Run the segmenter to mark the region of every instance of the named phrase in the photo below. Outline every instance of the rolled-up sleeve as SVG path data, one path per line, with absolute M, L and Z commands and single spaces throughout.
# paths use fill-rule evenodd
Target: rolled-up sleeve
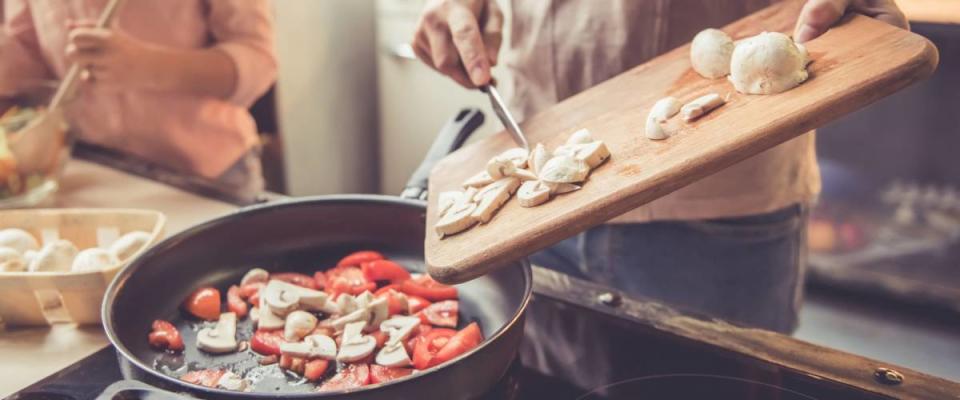
M 269 0 L 208 0 L 209 13 L 208 22 L 211 33 L 215 41 L 214 48 L 224 51 L 232 60 L 236 68 L 237 78 L 235 90 L 229 100 L 237 105 L 248 107 L 258 98 L 263 95 L 276 80 L 277 66 L 274 44 L 273 20 Z
M 53 74 L 44 60 L 34 24 L 29 1 L 24 0 L 5 0 L 3 4 L 5 21 L 0 32 L 0 96 L 15 94 L 23 81 L 53 79 Z

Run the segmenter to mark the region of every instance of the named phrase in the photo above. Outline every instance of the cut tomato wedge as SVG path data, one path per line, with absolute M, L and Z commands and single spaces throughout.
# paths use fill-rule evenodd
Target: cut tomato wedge
M 327 280 L 326 275 L 324 271 L 319 271 L 314 273 L 313 277 L 315 282 L 315 284 L 318 290 L 322 290 L 326 289 L 327 285 Z
M 210 321 L 214 321 L 219 319 L 221 303 L 220 293 L 217 289 L 210 287 L 204 287 L 196 290 L 183 302 L 183 309 L 188 313 L 198 318 Z
M 424 335 L 418 337 L 414 347 L 412 364 L 415 368 L 423 370 L 437 364 L 433 360 L 440 349 L 444 347 L 447 343 L 458 331 L 442 328 L 436 328 L 431 330 Z
M 304 358 L 295 357 L 287 355 L 280 355 L 278 366 L 282 369 L 288 370 L 295 373 L 295 374 L 302 375 L 304 374 L 306 361 Z
M 408 307 L 408 312 L 411 316 L 415 314 L 432 304 L 429 300 L 425 299 L 422 297 L 414 295 L 406 294 Z
M 417 278 L 405 281 L 400 284 L 399 290 L 407 294 L 421 297 L 430 301 L 452 300 L 456 300 L 458 296 L 458 292 L 455 287 L 442 284 L 434 280 L 428 275 L 424 275 Z
M 388 315 L 393 316 L 393 315 L 409 313 L 409 303 L 406 295 L 391 288 L 396 285 L 389 285 L 377 291 L 375 295 L 376 298 L 386 298 L 388 306 Z M 382 289 L 388 289 L 385 291 Z
M 165 349 L 173 351 L 182 351 L 185 347 L 181 336 L 177 328 L 168 321 L 160 320 L 155 320 L 152 325 L 152 331 L 148 336 L 148 340 L 151 346 L 160 349 Z
M 220 379 L 226 372 L 225 370 L 213 369 L 206 369 L 202 370 L 192 371 L 186 373 L 180 377 L 181 380 L 190 383 L 199 385 L 210 388 L 215 388 L 217 385 Z
M 422 322 L 441 327 L 456 328 L 458 320 L 459 304 L 457 300 L 445 300 L 430 305 L 422 310 L 418 314 Z
M 318 391 L 334 391 L 362 387 L 370 382 L 370 370 L 368 364 L 350 364 L 342 369 L 335 375 L 320 386 Z
M 392 261 L 383 259 L 365 262 L 361 264 L 361 269 L 368 281 L 388 281 L 392 283 L 398 283 L 410 279 L 410 272 L 399 264 Z
M 375 364 L 371 364 L 369 367 L 370 371 L 370 379 L 372 384 L 387 382 L 410 375 L 414 370 L 410 368 L 400 368 L 386 367 Z
M 262 355 L 281 355 L 279 345 L 285 342 L 282 329 L 269 331 L 263 330 L 257 330 L 254 334 L 250 341 L 251 350 Z
M 323 376 L 327 369 L 329 365 L 329 361 L 321 359 L 309 360 L 311 361 L 306 362 L 304 372 L 303 374 L 306 379 L 311 382 L 316 382 L 320 380 Z
M 240 286 L 238 293 L 240 297 L 246 300 L 247 302 L 255 307 L 259 305 L 259 294 L 261 289 L 265 287 L 265 283 L 261 282 L 256 282 L 254 283 L 250 283 L 246 285 Z
M 247 304 L 240 295 L 240 288 L 235 285 L 229 288 L 227 294 L 227 304 L 228 310 L 235 313 L 240 320 L 248 314 L 248 306 Z
M 317 288 L 316 280 L 312 277 L 301 273 L 275 273 L 270 275 L 270 278 L 286 282 L 295 285 L 316 290 Z
M 337 264 L 337 267 L 354 266 L 359 266 L 366 262 L 384 259 L 385 258 L 380 252 L 365 250 L 367 251 L 358 251 L 350 254 L 341 259 Z
M 431 366 L 441 364 L 469 351 L 479 345 L 482 340 L 482 334 L 479 327 L 476 322 L 472 322 L 466 327 L 458 332 L 453 336 L 447 342 L 435 355 L 431 362 Z
M 325 290 L 329 293 L 334 293 L 336 294 L 345 293 L 353 295 L 358 295 L 366 291 L 374 292 L 376 288 L 375 282 L 367 280 L 360 268 L 354 267 L 337 267 L 326 272 L 327 286 Z
M 417 342 L 420 337 L 424 336 L 434 328 L 428 324 L 421 324 L 412 332 L 410 337 L 405 344 L 405 348 L 408 354 L 413 354 Z

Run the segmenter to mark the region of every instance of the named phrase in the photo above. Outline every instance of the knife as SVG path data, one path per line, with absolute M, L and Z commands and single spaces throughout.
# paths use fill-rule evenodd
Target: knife
M 493 85 L 483 85 L 479 89 L 487 94 L 490 99 L 491 105 L 496 114 L 513 139 L 526 150 L 529 150 L 529 145 L 525 136 L 517 123 L 508 110 L 502 98 L 499 93 Z

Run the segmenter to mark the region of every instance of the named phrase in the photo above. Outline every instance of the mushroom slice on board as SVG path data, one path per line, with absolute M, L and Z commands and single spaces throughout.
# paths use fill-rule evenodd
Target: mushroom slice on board
M 434 227 L 437 233 L 442 236 L 455 234 L 468 229 L 478 222 L 472 215 L 478 206 L 473 203 L 461 203 L 454 206 L 441 218 L 437 222 Z
M 664 130 L 661 124 L 671 117 L 679 112 L 682 105 L 675 97 L 666 97 L 657 101 L 651 109 L 646 120 L 645 134 L 648 139 L 655 140 L 662 140 L 669 137 L 669 133 Z
M 578 145 L 574 153 L 574 157 L 587 163 L 590 168 L 596 168 L 604 162 L 610 157 L 610 153 L 608 149 L 602 141 L 596 141 Z
M 495 157 L 501 159 L 508 160 L 514 164 L 516 168 L 521 169 L 527 167 L 527 159 L 530 153 L 526 150 L 518 147 L 509 149 L 501 153 Z
M 550 155 L 546 150 L 542 143 L 537 143 L 535 147 L 531 151 L 527 163 L 529 168 L 535 175 L 539 176 L 542 167 L 550 157 Z
M 331 360 L 335 359 L 337 355 L 337 349 L 336 342 L 327 335 L 310 335 L 305 337 L 302 342 L 291 343 L 289 342 L 282 343 L 278 346 L 282 354 L 300 358 L 313 359 L 317 358 Z
M 318 322 L 317 317 L 308 312 L 297 310 L 287 315 L 284 328 L 284 338 L 288 341 L 297 341 L 299 340 L 314 330 Z
M 482 223 L 486 223 L 490 221 L 499 208 L 510 199 L 511 194 L 519 187 L 519 179 L 511 177 L 499 180 L 479 191 L 474 198 L 478 203 L 477 207 L 473 212 L 472 216 Z
M 246 272 L 241 280 L 240 286 L 243 286 L 254 283 L 258 283 L 260 282 L 267 283 L 269 280 L 269 272 L 261 268 L 253 268 Z
M 238 345 L 236 338 L 237 315 L 231 311 L 220 315 L 219 319 L 214 328 L 205 328 L 200 330 L 197 335 L 197 346 L 199 349 L 209 353 L 225 353 L 235 351 Z
M 584 144 L 589 143 L 594 141 L 591 134 L 589 130 L 584 128 L 585 129 L 580 129 L 571 134 L 571 135 L 566 142 L 566 144 Z
M 495 157 L 488 161 L 486 167 L 486 171 L 489 176 L 496 180 L 512 174 L 517 168 L 515 164 L 511 160 L 499 157 Z
M 691 121 L 700 117 L 719 107 L 725 103 L 724 99 L 714 92 L 700 97 L 684 105 L 681 109 L 681 115 L 685 121 Z
M 520 185 L 520 179 L 513 177 L 506 177 L 498 180 L 477 191 L 474 195 L 471 200 L 478 203 L 490 193 L 505 188 L 509 194 L 513 194 Z
M 517 197 L 520 205 L 523 207 L 534 207 L 544 203 L 550 199 L 551 192 L 550 187 L 540 181 L 527 181 L 522 184 L 517 193 Z
M 566 155 L 552 157 L 544 166 L 540 178 L 543 181 L 553 183 L 575 183 L 584 181 L 589 174 L 590 168 L 584 160 L 579 160 L 572 156 Z
M 467 179 L 463 184 L 464 187 L 474 187 L 478 188 L 486 185 L 493 182 L 494 180 L 487 171 L 483 171 Z
M 463 196 L 464 196 L 464 192 L 460 191 L 447 191 L 441 192 L 438 196 L 438 200 L 437 215 L 441 217 L 455 204 L 460 201 Z
M 570 183 L 559 183 L 543 182 L 543 184 L 550 188 L 551 194 L 556 195 L 568 193 L 581 189 L 581 186 Z
M 515 169 L 508 175 L 511 177 L 517 178 L 523 181 L 537 180 L 537 175 L 534 173 L 526 169 Z
M 376 339 L 368 335 L 363 335 L 362 331 L 367 323 L 356 322 L 347 324 L 344 328 L 339 351 L 335 360 L 342 362 L 352 362 L 360 360 L 372 354 L 376 347 Z

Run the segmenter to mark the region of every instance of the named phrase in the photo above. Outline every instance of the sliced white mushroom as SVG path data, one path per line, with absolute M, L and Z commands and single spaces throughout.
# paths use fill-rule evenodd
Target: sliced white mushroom
M 282 317 L 275 314 L 266 302 L 265 296 L 260 295 L 259 306 L 257 315 L 258 319 L 257 323 L 259 329 L 263 329 L 270 330 L 283 328 L 285 324 L 285 319 Z
M 71 271 L 77 272 L 100 271 L 118 265 L 120 261 L 111 251 L 99 248 L 90 248 L 79 252 L 72 262 Z
M 486 168 L 486 173 L 495 180 L 511 175 L 517 168 L 515 164 L 511 160 L 499 157 L 495 157 L 488 161 Z
M 527 181 L 522 184 L 517 193 L 518 200 L 521 207 L 534 207 L 544 203 L 550 199 L 551 192 L 550 187 L 540 181 Z
M 438 234 L 442 236 L 455 234 L 470 228 L 478 222 L 472 215 L 478 206 L 473 203 L 462 203 L 454 206 L 436 223 L 434 228 Z
M 715 93 L 712 93 L 699 97 L 681 107 L 681 114 L 684 120 L 691 121 L 700 117 L 719 107 L 725 103 L 724 99 L 719 95 Z
M 149 233 L 144 231 L 132 231 L 123 235 L 115 241 L 109 246 L 109 251 L 113 253 L 118 260 L 126 260 L 138 252 L 148 244 L 153 236 Z
M 737 44 L 733 52 L 731 59 L 729 79 L 738 92 L 750 94 L 775 94 L 790 90 L 806 80 L 809 76 L 806 67 L 810 59 L 805 48 L 799 49 L 790 37 L 780 32 L 764 32 L 758 35 L 748 38 Z
M 358 309 L 358 303 L 356 297 L 346 293 L 338 295 L 336 302 L 341 314 L 348 314 Z
M 250 386 L 248 381 L 244 379 L 240 376 L 230 371 L 226 371 L 220 378 L 217 383 L 217 386 L 223 389 L 233 391 L 239 391 L 243 392 L 248 391 Z
M 13 248 L 22 254 L 28 250 L 36 250 L 40 249 L 39 243 L 33 235 L 22 229 L 14 228 L 0 229 L 0 246 Z
M 269 272 L 261 268 L 253 268 L 246 272 L 241 280 L 241 286 L 260 282 L 267 283 L 269 280 Z
M 666 97 L 657 101 L 651 109 L 646 120 L 645 133 L 647 138 L 653 140 L 662 140 L 670 136 L 663 128 L 661 124 L 679 112 L 682 105 L 675 97 Z
M 581 189 L 581 186 L 570 183 L 559 183 L 543 182 L 546 186 L 550 188 L 551 194 L 556 195 L 568 193 Z
M 369 330 L 373 330 L 389 317 L 389 313 L 388 298 L 376 298 L 367 305 L 367 309 L 369 310 L 371 315 L 367 325 Z
M 248 313 L 250 319 L 254 324 L 258 324 L 259 322 L 259 307 L 254 307 L 250 308 L 249 315 Z
M 371 336 L 362 334 L 362 331 L 366 324 L 365 322 L 356 322 L 347 324 L 344 328 L 339 351 L 335 360 L 342 362 L 352 362 L 360 360 L 372 354 L 376 347 L 376 340 Z
M 476 219 L 481 223 L 486 223 L 490 221 L 495 213 L 507 202 L 515 189 L 519 187 L 519 180 L 516 178 L 506 178 L 489 185 L 476 194 L 475 199 L 478 203 L 472 215 Z
M 537 180 L 537 175 L 531 171 L 524 169 L 514 169 L 510 175 L 510 177 L 517 178 L 523 181 Z
M 531 151 L 527 163 L 529 168 L 535 175 L 539 176 L 541 171 L 542 167 L 550 157 L 550 154 L 546 150 L 542 143 L 537 143 L 535 147 Z
M 606 161 L 610 157 L 610 153 L 605 144 L 601 140 L 578 145 L 575 151 L 574 156 L 576 159 L 584 161 L 592 169 L 597 167 Z
M 74 244 L 66 240 L 58 240 L 47 244 L 39 251 L 30 264 L 28 268 L 30 272 L 51 271 L 57 271 L 64 272 L 70 270 L 74 259 L 79 251 Z
M 371 318 L 371 311 L 367 308 L 360 308 L 350 313 L 330 321 L 330 325 L 338 332 L 344 330 L 346 325 L 353 323 L 358 323 L 362 322 L 365 326 Z
M 519 148 L 512 148 L 505 151 L 498 155 L 497 158 L 508 160 L 514 164 L 516 168 L 522 169 L 526 167 L 529 154 L 527 150 L 517 147 Z
M 585 180 L 589 174 L 590 168 L 583 160 L 579 160 L 571 156 L 563 155 L 552 157 L 544 166 L 540 177 L 541 181 L 557 183 L 572 183 L 581 182 Z
M 464 192 L 460 191 L 446 191 L 442 192 L 438 195 L 437 212 L 438 217 L 442 217 L 453 205 L 460 201 L 464 195 Z
M 324 292 L 303 287 L 279 280 L 270 280 L 262 290 L 261 297 L 265 299 L 267 304 L 272 312 L 278 315 L 283 316 L 296 309 L 302 309 L 314 311 L 321 311 L 327 313 L 334 313 L 339 311 L 334 302 L 328 301 L 328 295 Z
M 10 247 L 0 247 L 0 272 L 21 272 L 26 270 L 27 266 L 20 252 Z
M 279 346 L 281 353 L 290 356 L 309 359 L 318 359 L 316 358 L 331 360 L 335 359 L 337 355 L 337 349 L 336 342 L 328 336 L 324 335 L 309 335 L 304 338 L 302 342 L 290 343 L 281 343 Z
M 356 301 L 358 309 L 362 307 L 365 308 L 367 307 L 376 299 L 370 291 L 365 291 L 360 294 L 356 296 Z
M 225 353 L 235 351 L 238 345 L 236 338 L 236 330 L 237 318 L 235 313 L 227 312 L 220 315 L 219 319 L 214 328 L 205 328 L 200 330 L 197 335 L 197 347 L 202 350 L 211 353 Z
M 645 124 L 645 135 L 648 139 L 653 140 L 662 140 L 666 139 L 670 136 L 667 132 L 662 126 L 660 122 L 656 121 L 656 118 L 648 117 Z
M 566 142 L 566 144 L 582 144 L 589 143 L 594 141 L 590 132 L 588 129 L 580 129 L 571 134 L 571 135 Z
M 298 341 L 305 336 L 314 330 L 318 322 L 317 317 L 308 312 L 298 310 L 292 312 L 286 316 L 284 328 L 284 338 L 288 341 Z
M 485 171 L 483 171 L 467 179 L 463 184 L 464 187 L 482 187 L 488 184 L 493 182 L 495 180 Z
M 521 182 L 518 178 L 512 177 L 506 177 L 498 180 L 477 191 L 471 200 L 474 202 L 479 202 L 491 193 L 505 190 L 509 194 L 513 194 L 519 187 Z
M 692 66 L 695 71 L 702 76 L 709 79 L 716 79 L 727 75 L 730 71 L 730 60 L 735 47 L 732 39 L 727 34 L 720 30 L 711 28 L 702 31 L 695 36 L 691 44 L 690 53 L 690 57 Z
M 410 337 L 413 330 L 421 324 L 420 318 L 412 316 L 402 316 L 398 315 L 385 320 L 379 324 L 380 331 L 387 333 L 388 337 L 387 344 L 401 343 Z
M 375 358 L 375 362 L 380 365 L 387 367 L 405 367 L 411 364 L 410 358 L 403 344 L 401 343 L 392 343 L 384 346 L 377 354 Z

